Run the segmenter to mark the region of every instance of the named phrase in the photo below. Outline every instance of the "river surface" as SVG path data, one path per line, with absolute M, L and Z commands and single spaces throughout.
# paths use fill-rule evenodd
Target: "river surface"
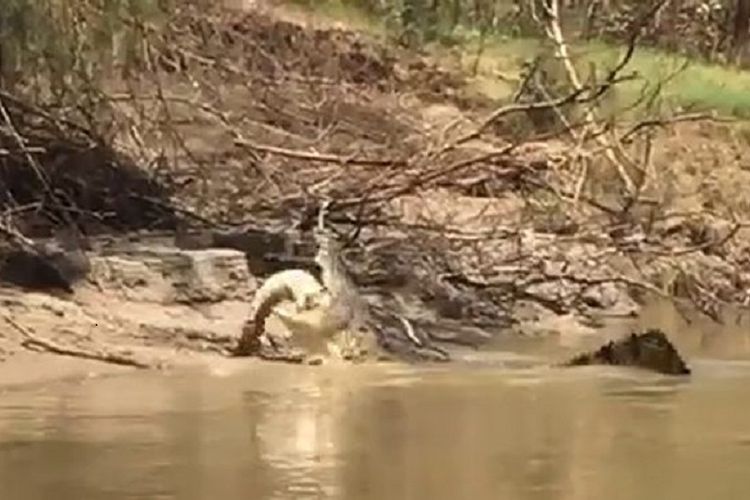
M 654 325 L 668 331 L 693 368 L 692 376 L 671 378 L 639 370 L 592 367 L 569 369 L 550 368 L 548 362 L 562 356 L 561 344 L 576 343 L 570 339 L 501 341 L 486 352 L 465 352 L 461 361 L 436 367 L 392 364 L 297 366 L 253 360 L 213 358 L 209 366 L 161 373 L 135 372 L 71 381 L 7 387 L 0 391 L 0 499 L 288 499 L 311 498 L 362 499 L 439 499 L 744 500 L 750 498 L 750 320 L 687 325 L 675 312 L 656 305 L 645 310 L 637 326 Z
M 209 370 L 158 374 L 143 372 L 8 390 L 0 395 L 0 494 L 2 499 L 200 499 L 331 498 L 354 499 L 679 499 L 750 499 L 750 365 L 747 361 L 694 359 L 692 377 L 672 379 L 640 371 L 593 368 L 562 370 L 524 363 L 522 358 L 491 355 L 483 362 L 431 368 L 395 365 L 307 367 L 235 360 Z

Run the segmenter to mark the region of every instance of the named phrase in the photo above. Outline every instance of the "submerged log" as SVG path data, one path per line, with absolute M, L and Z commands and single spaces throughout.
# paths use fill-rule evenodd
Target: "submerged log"
M 618 340 L 609 342 L 597 350 L 576 356 L 562 364 L 567 367 L 576 366 L 599 365 L 629 366 L 646 369 L 669 375 L 689 375 L 691 371 L 677 350 L 663 331 L 656 329 L 649 329 L 641 333 L 632 333 Z

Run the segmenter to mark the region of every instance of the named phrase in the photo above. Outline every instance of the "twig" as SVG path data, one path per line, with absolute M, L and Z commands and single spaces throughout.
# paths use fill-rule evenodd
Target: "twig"
M 585 86 L 575 89 L 567 95 L 547 101 L 526 103 L 515 103 L 503 106 L 494 111 L 482 121 L 476 130 L 462 137 L 456 142 L 460 144 L 468 141 L 478 136 L 491 125 L 503 117 L 520 112 L 539 111 L 560 107 L 569 104 L 580 104 L 595 100 L 600 97 L 610 89 L 613 85 L 634 79 L 636 75 L 626 75 L 622 76 L 614 75 L 611 79 L 607 80 L 603 83 L 594 87 Z
M 115 364 L 143 369 L 150 369 L 163 367 L 160 363 L 150 363 L 135 359 L 131 356 L 108 352 L 93 352 L 61 345 L 50 340 L 39 337 L 28 328 L 24 327 L 11 318 L 7 315 L 3 313 L 2 317 L 9 325 L 22 335 L 24 339 L 22 345 L 28 348 L 37 348 L 55 354 L 63 355 Z
M 7 91 L 0 89 L 0 99 L 4 100 L 21 109 L 25 112 L 29 114 L 35 115 L 55 124 L 59 132 L 62 134 L 62 127 L 59 125 L 64 125 L 81 133 L 89 139 L 92 143 L 95 142 L 90 130 L 74 122 L 56 117 L 44 111 L 38 107 L 30 105 L 19 99 Z
M 134 200 L 140 200 L 167 211 L 173 211 L 210 227 L 216 228 L 222 225 L 195 212 L 186 208 L 180 207 L 173 203 L 166 202 L 155 198 L 134 193 L 128 193 L 128 197 Z
M 669 125 L 685 122 L 711 121 L 726 122 L 732 122 L 736 120 L 719 118 L 715 113 L 702 113 L 692 113 L 677 115 L 665 118 L 651 118 L 640 121 L 631 127 L 620 137 L 620 141 L 625 144 L 629 143 L 636 134 L 642 130 L 647 128 L 656 127 L 664 128 Z
M 672 249 L 665 251 L 647 251 L 647 253 L 664 257 L 676 257 L 698 252 L 714 247 L 719 247 L 732 240 L 743 227 L 749 227 L 749 223 L 735 223 L 731 229 L 721 238 L 717 241 L 710 241 L 697 245 L 679 249 Z
M 29 167 L 33 170 L 48 196 L 53 200 L 58 208 L 62 208 L 62 204 L 60 203 L 56 194 L 50 185 L 47 177 L 41 165 L 33 155 L 26 145 L 22 137 L 14 125 L 13 120 L 3 100 L 5 98 L 0 96 L 0 113 L 10 133 L 17 144 L 18 147 L 25 157 Z M 67 211 L 63 210 L 61 211 L 63 218 L 69 227 L 73 228 L 77 227 Z
M 338 155 L 322 154 L 293 150 L 272 146 L 258 144 L 248 140 L 239 138 L 234 141 L 235 145 L 252 149 L 289 158 L 318 162 L 334 163 L 343 165 L 378 166 L 390 166 L 397 165 L 402 166 L 407 164 L 404 160 L 392 159 L 381 160 L 371 159 L 365 159 L 353 157 L 347 157 Z
M 382 190 L 378 196 L 370 196 L 366 203 L 371 204 L 382 203 L 390 201 L 396 198 L 410 193 L 430 182 L 433 182 L 447 176 L 456 174 L 470 167 L 490 160 L 507 156 L 518 147 L 518 144 L 509 144 L 503 148 L 485 153 L 466 159 L 459 160 L 444 167 L 437 169 L 420 172 L 406 183 L 400 183 L 388 190 Z M 336 204 L 338 208 L 345 208 L 356 206 L 365 203 L 361 196 L 344 199 Z
M 35 154 L 42 154 L 47 152 L 47 149 L 42 147 L 27 147 L 27 152 Z M 0 157 L 4 157 L 13 155 L 17 151 L 13 151 L 6 148 L 0 148 Z

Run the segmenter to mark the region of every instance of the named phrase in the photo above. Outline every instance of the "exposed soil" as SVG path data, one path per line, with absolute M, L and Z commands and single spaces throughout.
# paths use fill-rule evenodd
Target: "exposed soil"
M 124 243 L 116 248 L 96 249 L 91 261 L 92 269 L 87 279 L 76 284 L 74 294 L 27 291 L 6 287 L 0 289 L 3 322 L 0 337 L 0 347 L 5 363 L 13 364 L 35 362 L 27 353 L 39 351 L 42 360 L 62 348 L 75 357 L 85 358 L 89 353 L 110 364 L 137 367 L 170 367 L 203 362 L 212 354 L 227 354 L 239 335 L 248 313 L 247 306 L 256 282 L 249 274 L 244 254 L 233 250 L 184 251 L 154 242 L 145 245 Z M 37 369 L 30 369 L 30 376 L 36 377 Z M 90 369 L 90 363 L 84 362 L 80 367 Z

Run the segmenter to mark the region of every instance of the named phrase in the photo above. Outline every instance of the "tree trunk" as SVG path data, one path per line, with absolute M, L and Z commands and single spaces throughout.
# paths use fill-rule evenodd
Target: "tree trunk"
M 750 0 L 737 0 L 735 8 L 732 35 L 733 33 L 732 49 L 732 58 L 737 65 L 743 64 L 744 56 L 748 47 L 748 40 L 750 37 Z

